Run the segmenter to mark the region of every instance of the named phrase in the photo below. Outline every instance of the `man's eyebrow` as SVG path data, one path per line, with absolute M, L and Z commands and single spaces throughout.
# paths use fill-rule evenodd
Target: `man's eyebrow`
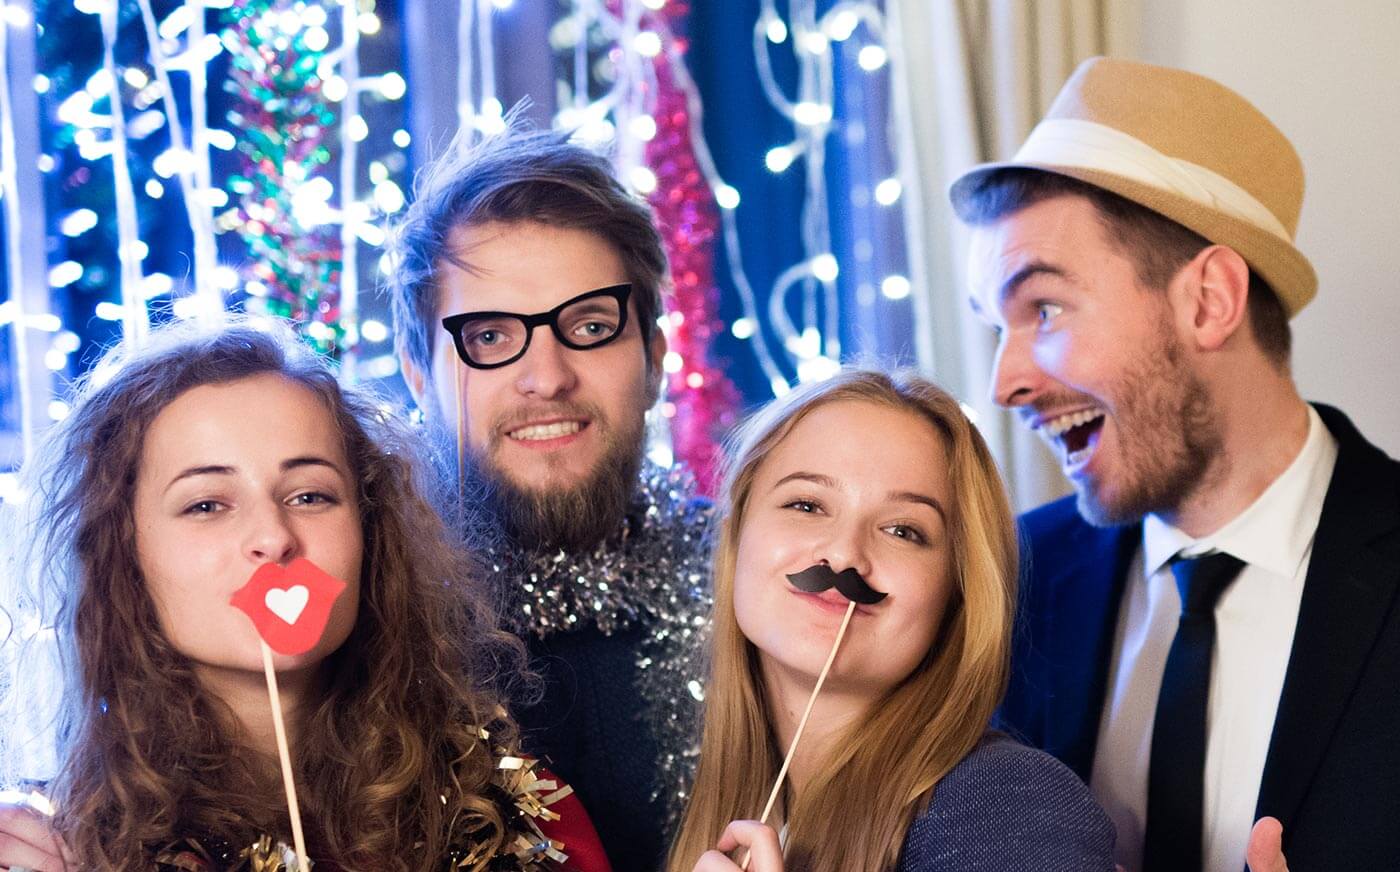
M 946 522 L 947 514 L 942 505 L 937 499 L 931 496 L 911 491 L 896 491 L 889 494 L 889 499 L 900 502 L 908 502 L 926 505 L 937 511 Z
M 166 492 L 181 480 L 202 475 L 230 475 L 236 473 L 236 467 L 227 465 L 202 465 L 188 468 L 173 477 L 166 487 Z M 281 462 L 280 467 L 283 472 L 306 466 L 324 466 L 344 476 L 344 472 L 339 465 L 327 459 L 313 455 L 290 458 Z
M 1038 275 L 1048 275 L 1063 279 L 1068 277 L 1067 272 L 1061 268 L 1043 261 L 1035 260 L 1021 267 L 1003 282 L 999 289 L 998 298 L 1003 304 L 1011 300 L 1019 291 L 1025 282 Z

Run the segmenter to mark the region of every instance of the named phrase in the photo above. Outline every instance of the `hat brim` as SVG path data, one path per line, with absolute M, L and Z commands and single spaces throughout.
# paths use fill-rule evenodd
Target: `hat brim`
M 1068 176 L 1114 193 L 1154 211 L 1194 231 L 1213 243 L 1227 246 L 1237 251 L 1278 295 L 1290 319 L 1316 296 L 1318 280 L 1312 264 L 1294 245 L 1252 224 L 1168 191 L 1114 174 L 1086 168 L 1010 161 L 978 165 L 960 176 L 948 190 L 956 214 L 966 215 L 965 206 L 981 182 L 991 173 L 1005 169 L 1028 169 Z

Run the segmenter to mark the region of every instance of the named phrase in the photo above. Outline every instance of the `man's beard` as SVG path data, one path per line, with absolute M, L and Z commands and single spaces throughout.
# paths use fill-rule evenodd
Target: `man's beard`
M 1116 389 L 1118 404 L 1112 415 L 1118 438 L 1118 487 L 1113 492 L 1094 479 L 1076 482 L 1079 514 L 1089 523 L 1102 527 L 1138 522 L 1147 514 L 1173 513 L 1204 482 L 1213 459 L 1220 454 L 1224 439 L 1213 413 L 1204 383 L 1183 363 L 1181 345 L 1164 329 L 1157 347 L 1141 355 L 1137 366 L 1127 372 Z
M 587 550 L 618 530 L 635 492 L 643 456 L 645 429 L 641 418 L 625 431 L 603 431 L 603 453 L 589 475 L 569 486 L 547 484 L 538 488 L 521 486 L 491 462 L 492 447 L 464 458 L 462 496 L 468 502 L 477 501 L 512 550 L 539 553 Z M 480 531 L 467 531 L 470 539 L 478 539 Z M 591 416 L 596 427 L 601 417 Z

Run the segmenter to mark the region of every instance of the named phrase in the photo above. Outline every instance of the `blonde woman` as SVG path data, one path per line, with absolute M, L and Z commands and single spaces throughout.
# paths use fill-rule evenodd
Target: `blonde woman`
M 700 763 L 692 799 L 670 857 L 669 872 L 732 870 L 747 849 L 754 872 L 882 872 L 886 870 L 1112 870 L 1113 829 L 1080 780 L 1050 757 L 987 731 L 1006 682 L 1017 566 L 1014 524 L 997 470 L 985 444 L 952 397 L 917 375 L 851 370 L 777 400 L 746 423 L 737 437 L 719 506 L 724 513 L 716 550 L 714 634 Z M 836 588 L 813 594 L 799 589 L 789 578 L 813 566 L 856 571 L 884 600 L 857 607 L 768 826 L 733 819 L 758 816 L 849 602 Z

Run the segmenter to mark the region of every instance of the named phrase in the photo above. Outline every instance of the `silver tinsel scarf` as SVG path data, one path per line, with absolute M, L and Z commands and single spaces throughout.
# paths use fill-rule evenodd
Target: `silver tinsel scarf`
M 696 729 L 703 695 L 703 668 L 697 655 L 697 639 L 708 621 L 712 600 L 709 580 L 710 532 L 714 505 L 695 494 L 693 477 L 679 467 L 668 469 L 644 463 L 638 489 L 618 531 L 589 551 L 526 555 L 492 552 L 488 564 L 507 600 L 504 612 L 508 630 L 540 636 L 592 625 L 605 635 L 640 624 L 647 628 L 646 641 L 635 653 L 641 694 L 661 752 L 655 790 L 666 795 L 666 805 L 673 816 L 682 809 L 698 752 Z

